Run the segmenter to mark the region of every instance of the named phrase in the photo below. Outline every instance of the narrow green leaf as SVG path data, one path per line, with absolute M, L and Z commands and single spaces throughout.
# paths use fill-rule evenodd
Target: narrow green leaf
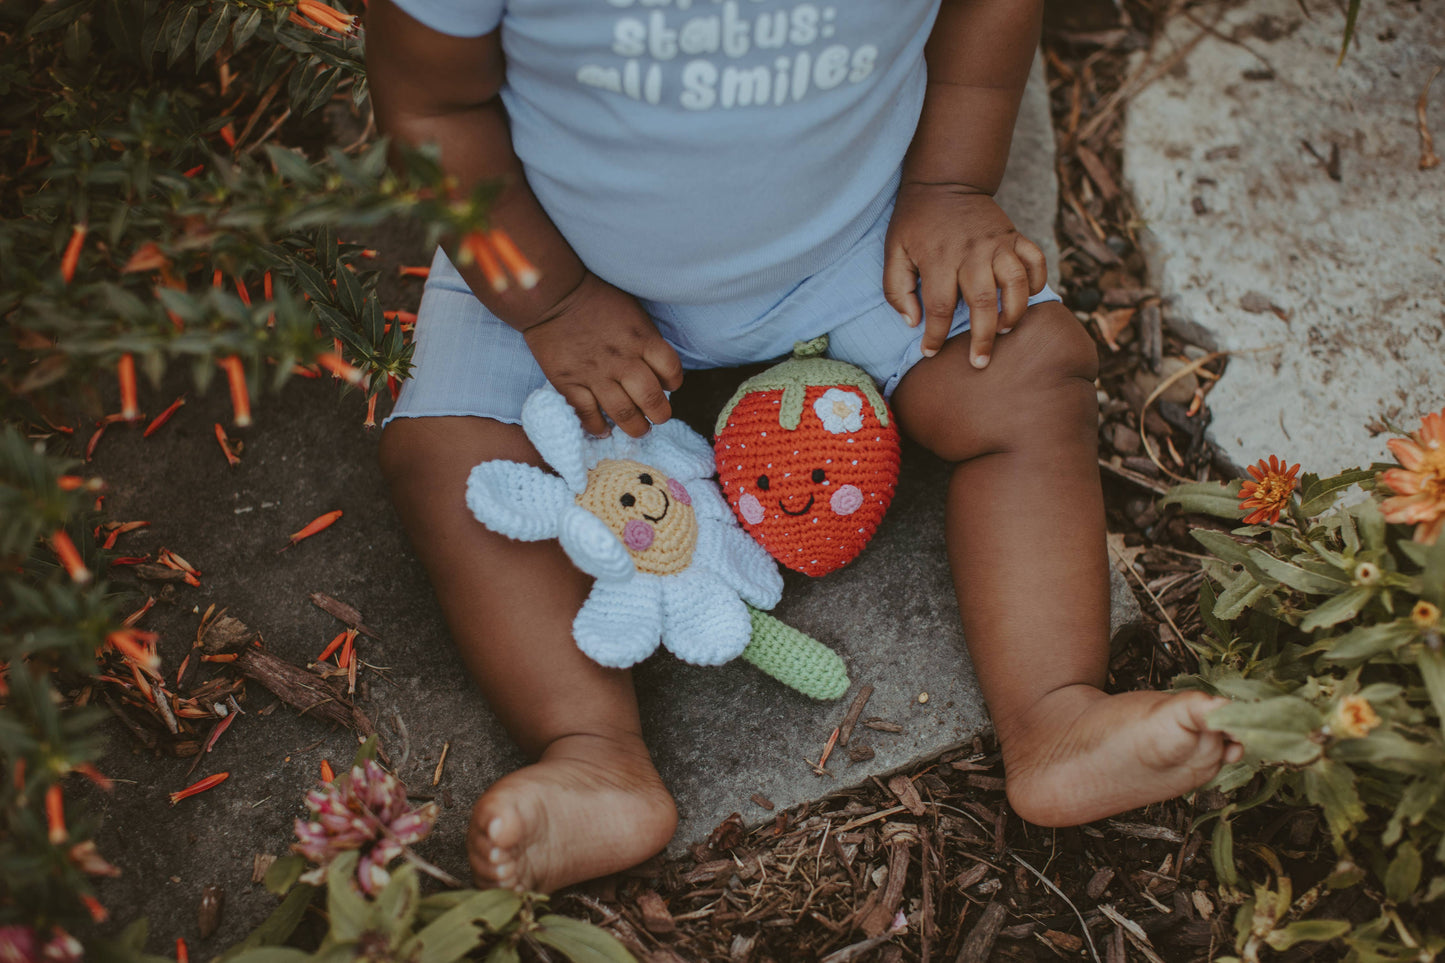
M 1204 482 L 1183 484 L 1175 487 L 1159 501 L 1160 506 L 1178 505 L 1186 512 L 1205 514 L 1236 521 L 1244 516 L 1239 507 L 1238 491 L 1240 483 L 1236 481 L 1226 485 Z
M 1354 32 L 1356 21 L 1361 4 L 1361 0 L 1349 0 L 1346 13 L 1346 23 L 1340 52 L 1337 61 L 1337 66 L 1341 65 L 1347 55 Z
M 1333 578 L 1317 574 L 1295 565 L 1276 558 L 1260 548 L 1249 549 L 1246 565 L 1257 570 L 1265 576 L 1300 592 L 1317 595 L 1338 593 L 1350 587 L 1350 582 L 1341 578 Z
M 1304 771 L 1304 784 L 1306 793 L 1311 802 L 1321 807 L 1328 826 L 1335 839 L 1343 841 L 1356 825 L 1365 818 L 1366 813 L 1355 785 L 1355 775 L 1348 766 L 1327 758 L 1320 758 Z
M 1233 702 L 1211 712 L 1206 723 L 1212 729 L 1224 731 L 1243 744 L 1247 752 L 1265 760 L 1300 765 L 1309 763 L 1320 757 L 1321 747 L 1312 737 L 1324 722 L 1322 714 L 1312 704 L 1293 696 L 1282 696 L 1255 702 Z
M 1423 570 L 1421 575 L 1422 589 L 1421 595 L 1441 608 L 1445 608 L 1445 537 L 1439 537 L 1426 553 L 1422 566 Z
M 1213 555 L 1231 564 L 1245 565 L 1249 557 L 1250 547 L 1224 533 L 1208 529 L 1192 529 L 1190 535 Z
M 1344 592 L 1328 600 L 1307 615 L 1300 623 L 1300 628 L 1307 632 L 1320 628 L 1329 627 L 1356 616 L 1374 595 L 1373 590 L 1367 586 L 1359 586 Z
M 538 919 L 538 927 L 532 934 L 537 941 L 561 951 L 575 963 L 638 963 L 620 942 L 609 934 L 593 925 L 574 919 L 553 914 L 549 914 Z
M 289 938 L 305 914 L 318 888 L 302 884 L 293 887 L 281 903 L 262 924 L 255 929 L 242 941 L 223 954 L 220 959 L 228 963 L 247 951 L 261 947 L 276 946 Z M 290 963 L 290 961 L 278 961 L 278 963 Z
M 341 264 L 337 264 L 335 268 L 336 290 L 338 306 L 351 318 L 355 321 L 361 320 L 364 297 L 361 287 L 353 272 Z
M 301 289 L 312 298 L 314 304 L 329 304 L 332 300 L 330 287 L 320 272 L 316 268 L 305 262 L 298 259 L 292 259 L 289 263 L 292 273 Z
M 1340 492 L 1353 486 L 1360 482 L 1373 479 L 1375 472 L 1367 469 L 1352 468 L 1330 477 L 1315 479 L 1301 486 L 1301 513 L 1307 518 L 1313 518 L 1330 507 L 1336 500 Z
M 1333 663 L 1358 663 L 1393 650 L 1409 641 L 1416 634 L 1413 627 L 1408 621 L 1397 621 L 1374 625 L 1360 626 L 1341 636 L 1318 643 L 1314 648 L 1322 651 L 1321 659 Z
M 259 7 L 250 7 L 243 12 L 236 18 L 232 34 L 233 49 L 238 50 L 253 36 L 262 24 L 263 12 Z
M 1283 928 L 1271 931 L 1265 938 L 1265 942 L 1273 949 L 1282 951 L 1288 949 L 1298 943 L 1308 941 L 1325 942 L 1344 935 L 1349 932 L 1351 926 L 1350 922 L 1339 920 L 1307 920 L 1291 923 Z
M 520 963 L 520 956 L 514 944 L 507 942 L 503 942 L 494 947 L 485 958 L 485 963 Z
M 1437 724 L 1445 724 L 1445 654 L 1427 649 L 1422 649 L 1417 658 L 1417 664 L 1425 687 L 1437 715 Z
M 233 6 L 229 3 L 220 3 L 199 28 L 196 35 L 196 66 L 197 72 L 215 54 L 228 35 Z
M 1216 875 L 1222 884 L 1232 887 L 1238 885 L 1238 871 L 1234 861 L 1232 825 L 1228 814 L 1229 806 L 1216 824 L 1212 834 L 1211 857 Z
M 51 0 L 51 2 L 43 3 L 26 24 L 25 32 L 29 38 L 44 32 L 65 27 L 89 11 L 95 0 Z
M 419 932 L 401 956 L 419 963 L 452 963 L 469 953 L 479 945 L 482 939 L 480 922 L 496 931 L 513 918 L 521 903 L 521 896 L 510 891 L 493 890 L 465 894 L 465 898 Z M 509 903 L 510 909 L 496 925 L 488 920 L 499 918 Z
M 301 187 L 313 190 L 319 189 L 322 183 L 321 178 L 304 156 L 297 151 L 271 144 L 267 144 L 264 148 L 269 159 L 281 177 L 292 182 Z
M 327 910 L 333 937 L 341 941 L 356 941 L 366 929 L 370 914 L 368 903 L 356 888 L 355 873 L 359 858 L 359 853 L 349 852 L 336 858 L 327 869 Z
M 1238 617 L 1245 609 L 1273 591 L 1269 586 L 1261 585 L 1250 571 L 1244 571 L 1239 573 L 1218 598 L 1214 612 L 1216 617 L 1225 620 L 1232 620 Z
M 266 889 L 277 896 L 284 896 L 296 882 L 305 870 L 307 861 L 299 855 L 292 853 L 277 859 L 266 871 L 263 882 Z
M 174 17 L 176 23 L 175 32 L 170 35 L 167 54 L 167 64 L 174 64 L 191 45 L 194 39 L 200 23 L 200 9 L 191 3 L 182 2 L 173 6 L 167 18 L 168 22 Z
M 368 761 L 376 759 L 379 748 L 379 737 L 374 733 L 366 739 L 358 748 L 352 760 L 352 768 L 363 766 Z
M 1405 902 L 1412 896 L 1419 885 L 1422 871 L 1422 859 L 1418 849 L 1407 839 L 1399 845 L 1396 852 L 1385 873 L 1384 882 L 1387 897 L 1397 903 Z

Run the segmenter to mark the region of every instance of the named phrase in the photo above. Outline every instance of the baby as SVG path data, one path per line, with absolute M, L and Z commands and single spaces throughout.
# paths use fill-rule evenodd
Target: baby
M 507 179 L 492 218 L 543 271 L 537 287 L 495 292 L 476 270 L 435 257 L 416 329 L 415 370 L 382 437 L 381 461 L 400 514 L 429 573 L 462 656 L 504 726 L 536 762 L 497 781 L 475 804 L 467 837 L 477 883 L 549 890 L 635 865 L 667 845 L 677 811 L 645 748 L 630 673 L 595 665 L 574 645 L 570 625 L 590 586 L 555 543 L 514 543 L 475 522 L 463 501 L 468 471 L 487 458 L 541 463 L 517 424 L 524 397 L 547 381 L 567 397 L 590 432 L 640 435 L 671 416 L 668 397 L 687 369 L 745 364 L 784 356 L 795 342 L 829 334 L 831 355 L 861 366 L 881 384 L 906 435 L 953 465 L 944 524 L 966 640 L 1003 749 L 1009 801 L 1021 817 L 1050 827 L 1086 822 L 1195 789 L 1239 750 L 1203 724 L 1217 700 L 1201 693 L 1103 693 L 1108 661 L 1108 563 L 1096 452 L 1095 345 L 1045 282 L 1045 258 L 994 203 L 1023 86 L 1039 39 L 1042 0 L 370 0 L 367 61 L 376 117 L 388 135 L 411 144 L 434 142 L 464 190 L 480 180 Z

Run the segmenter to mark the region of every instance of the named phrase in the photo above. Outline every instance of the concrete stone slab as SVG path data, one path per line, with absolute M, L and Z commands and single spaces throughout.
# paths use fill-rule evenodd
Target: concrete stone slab
M 383 641 L 364 641 L 361 704 L 378 726 L 398 773 L 415 792 L 434 793 L 443 807 L 437 829 L 421 854 L 462 878 L 467 874 L 461 843 L 471 803 L 492 781 L 526 762 L 483 703 L 455 654 L 429 587 L 385 498 L 358 396 L 295 379 L 278 395 L 260 399 L 239 467 L 227 468 L 211 437 L 212 423 L 230 418 L 221 386 L 190 402 L 162 432 L 143 442 L 135 432 L 110 432 L 92 467 L 112 484 L 107 507 L 117 519 L 149 519 L 152 526 L 125 536 L 127 550 L 175 549 L 204 572 L 200 589 L 179 587 L 175 604 L 157 606 L 145 624 L 162 632 L 165 665 L 177 666 L 207 605 L 214 603 L 262 632 L 269 649 L 299 664 L 315 657 L 338 625 L 306 599 L 322 591 L 357 606 Z M 792 575 L 777 615 L 842 652 L 855 685 L 841 701 L 820 704 L 788 690 L 741 661 L 718 669 L 695 669 L 661 654 L 640 666 L 635 676 L 657 766 L 679 802 L 682 821 L 672 852 L 699 840 L 735 810 L 752 825 L 772 816 L 749 798 L 760 793 L 782 810 L 932 757 L 985 731 L 988 722 L 962 640 L 940 529 L 946 466 L 909 448 L 896 501 L 872 545 L 854 564 L 822 581 Z M 100 848 L 126 875 L 102 884 L 101 897 L 119 922 L 149 915 L 152 951 L 184 935 L 196 953 L 211 954 L 257 923 L 275 902 L 250 880 L 254 855 L 283 853 L 322 759 L 343 767 L 355 751 L 354 737 L 282 708 L 260 717 L 272 697 L 253 684 L 247 711 L 198 765 L 141 751 L 116 724 L 104 769 L 118 780 L 115 793 L 92 800 L 103 820 Z M 1025 105 L 1004 202 L 1024 232 L 1045 246 L 1053 263 L 1053 148 L 1041 72 L 1036 71 Z M 897 734 L 858 727 L 853 740 L 875 750 L 870 762 L 849 765 L 846 752 L 835 751 L 826 776 L 815 776 L 804 759 L 815 760 L 861 684 L 875 686 L 866 712 L 902 727 Z M 690 420 L 704 431 L 741 374 L 689 375 Z M 204 886 L 221 885 L 228 894 L 222 927 L 210 941 L 198 942 L 194 912 Z M 288 534 L 323 512 L 339 508 L 346 513 L 334 528 L 282 555 L 274 554 Z M 221 787 L 171 808 L 165 794 L 217 770 L 232 773 Z M 1116 630 L 1139 621 L 1138 604 L 1116 573 L 1113 591 Z M 158 407 L 189 386 L 175 380 L 145 398 Z M 443 747 L 450 745 L 439 784 L 431 784 Z M 387 280 L 386 303 L 399 303 L 400 292 Z M 393 255 L 398 244 L 369 242 Z
M 1054 168 L 1056 150 L 1043 57 L 1040 53 L 1034 60 L 1015 126 L 1006 174 L 995 197 L 1002 209 L 1010 216 L 1018 230 L 1041 248 L 1047 260 L 1049 283 L 1057 287 L 1059 250 L 1055 233 L 1055 222 L 1058 210 L 1058 186 Z
M 1210 396 L 1213 441 L 1239 466 L 1278 451 L 1321 473 L 1385 458 L 1384 436 L 1364 426 L 1383 416 L 1407 427 L 1445 403 L 1441 364 L 1445 346 L 1445 167 L 1421 171 L 1415 105 L 1445 46 L 1445 5 L 1388 0 L 1368 3 L 1361 10 L 1355 43 L 1342 66 L 1334 65 L 1343 35 L 1343 4 L 1308 3 L 1308 18 L 1295 0 L 1249 0 L 1236 4 L 1199 8 L 1195 18 L 1175 17 L 1151 53 L 1161 63 L 1198 36 L 1206 23 L 1221 18 L 1175 68 L 1130 103 L 1124 143 L 1126 176 L 1147 226 L 1145 248 L 1171 324 L 1211 345 L 1234 352 L 1226 375 Z M 1445 89 L 1437 82 L 1427 118 L 1438 138 L 1445 130 Z

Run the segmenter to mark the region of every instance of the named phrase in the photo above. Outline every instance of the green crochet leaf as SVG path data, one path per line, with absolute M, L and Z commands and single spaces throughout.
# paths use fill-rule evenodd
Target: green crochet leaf
M 825 335 L 810 341 L 795 343 L 792 357 L 743 382 L 723 408 L 715 425 L 714 436 L 722 433 L 734 408 L 747 395 L 755 392 L 777 390 L 783 391 L 780 409 L 780 426 L 787 430 L 796 430 L 801 422 L 806 389 L 813 386 L 845 385 L 858 389 L 865 395 L 881 425 L 886 427 L 889 422 L 888 408 L 873 379 L 861 369 L 849 363 L 822 357 L 829 341 Z
M 752 624 L 751 640 L 741 657 L 766 674 L 809 697 L 820 700 L 832 700 L 841 697 L 851 685 L 843 658 L 820 642 L 759 609 L 748 606 Z

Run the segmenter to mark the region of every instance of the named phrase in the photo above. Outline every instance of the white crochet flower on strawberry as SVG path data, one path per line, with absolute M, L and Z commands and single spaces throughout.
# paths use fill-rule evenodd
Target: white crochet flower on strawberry
M 864 400 L 860 394 L 835 387 L 830 388 L 815 400 L 813 409 L 828 432 L 834 434 L 855 432 L 861 430 L 863 422 L 862 413 Z
M 522 425 L 529 439 L 557 476 L 518 462 L 488 461 L 474 468 L 468 480 L 467 504 L 477 518 L 491 529 L 518 540 L 557 538 L 573 563 L 597 580 L 572 626 L 582 652 L 605 666 L 624 668 L 643 660 L 661 644 L 682 660 L 701 665 L 721 664 L 741 654 L 751 639 L 751 620 L 744 602 L 767 610 L 781 597 L 782 578 L 769 555 L 740 529 L 713 481 L 714 455 L 709 443 L 677 418 L 656 426 L 640 440 L 618 431 L 603 439 L 586 434 L 571 405 L 549 385 L 530 395 L 522 411 Z

